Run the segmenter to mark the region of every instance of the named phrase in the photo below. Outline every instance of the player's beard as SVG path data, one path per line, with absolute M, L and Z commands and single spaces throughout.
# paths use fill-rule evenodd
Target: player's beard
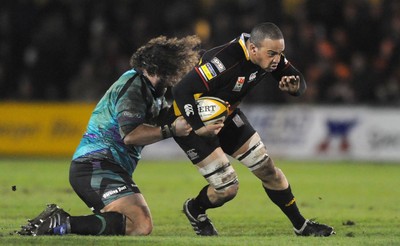
M 164 95 L 167 89 L 167 84 L 165 80 L 161 79 L 160 79 L 156 85 L 155 88 L 155 97 L 160 97 Z

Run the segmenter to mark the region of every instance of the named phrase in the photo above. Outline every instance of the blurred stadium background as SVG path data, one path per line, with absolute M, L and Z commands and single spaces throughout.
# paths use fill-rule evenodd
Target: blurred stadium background
M 287 57 L 305 75 L 308 85 L 307 93 L 300 98 L 293 98 L 279 92 L 276 83 L 266 80 L 243 103 L 250 120 L 260 132 L 271 154 L 282 158 L 368 160 L 399 162 L 400 158 L 400 32 L 400 0 L 197 0 L 190 1 L 160 0 L 69 1 L 65 0 L 7 0 L 0 2 L 0 127 L 0 156 L 57 156 L 70 157 L 79 141 L 95 103 L 120 74 L 129 68 L 129 58 L 134 51 L 151 38 L 161 35 L 172 36 L 199 35 L 204 49 L 227 42 L 244 32 L 249 32 L 254 25 L 261 22 L 270 21 L 280 26 L 285 36 Z M 175 158 L 182 155 L 173 142 L 165 141 L 145 149 L 157 148 L 157 155 L 152 154 L 149 158 Z

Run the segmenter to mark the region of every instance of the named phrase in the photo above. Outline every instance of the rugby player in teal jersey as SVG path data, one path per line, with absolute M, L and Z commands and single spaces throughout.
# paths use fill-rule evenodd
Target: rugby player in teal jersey
M 55 204 L 49 204 L 43 212 L 23 226 L 17 233 L 21 235 L 61 235 L 70 233 L 82 235 L 147 235 L 151 233 L 153 226 L 150 210 L 138 187 L 132 179 L 132 175 L 140 159 L 143 146 L 174 136 L 187 136 L 192 129 L 183 117 L 178 118 L 170 124 L 164 116 L 169 107 L 164 96 L 167 87 L 175 85 L 199 60 L 199 52 L 198 47 L 201 41 L 195 36 L 188 36 L 180 39 L 161 36 L 151 40 L 145 45 L 139 48 L 132 56 L 130 61 L 132 69 L 124 73 L 108 90 L 98 103 L 91 116 L 86 130 L 73 156 L 69 177 L 70 183 L 77 194 L 94 213 L 84 216 L 72 216 Z

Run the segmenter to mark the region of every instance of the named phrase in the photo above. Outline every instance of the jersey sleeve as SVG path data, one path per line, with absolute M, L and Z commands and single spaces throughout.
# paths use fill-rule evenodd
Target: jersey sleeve
M 300 78 L 300 85 L 299 90 L 295 93 L 291 93 L 291 95 L 295 96 L 299 96 L 303 94 L 307 88 L 305 79 L 301 72 L 300 72 L 288 61 L 284 55 L 281 55 L 280 63 L 278 65 L 277 69 L 271 73 L 272 77 L 278 81 L 280 81 L 283 76 L 299 76 Z
M 117 102 L 116 105 L 117 119 L 119 127 L 120 134 L 122 139 L 130 132 L 138 126 L 144 123 L 146 119 L 146 111 L 147 105 L 142 94 L 140 77 L 138 77 L 128 88 L 126 91 Z

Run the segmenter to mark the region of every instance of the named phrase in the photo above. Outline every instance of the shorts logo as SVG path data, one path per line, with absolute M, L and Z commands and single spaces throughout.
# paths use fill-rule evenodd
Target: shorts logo
M 239 128 L 240 127 L 244 125 L 244 123 L 240 116 L 239 115 L 235 115 L 232 119 L 236 126 L 237 127 Z
M 193 106 L 190 104 L 185 104 L 184 107 L 185 112 L 186 116 L 194 115 L 194 113 Z
M 191 149 L 187 151 L 186 152 L 186 153 L 189 159 L 192 160 L 193 160 L 199 157 L 198 153 L 194 150 L 196 149 Z
M 235 88 L 234 86 L 233 91 L 239 92 L 242 88 L 245 81 L 245 77 L 238 77 L 237 82 L 236 80 Z
M 120 187 L 119 187 L 115 189 L 108 191 L 102 195 L 103 199 L 105 199 L 111 196 L 112 195 L 114 195 L 119 193 L 125 190 L 127 190 L 127 186 L 125 185 Z
M 216 57 L 215 57 L 211 60 L 211 64 L 212 63 L 216 66 L 217 70 L 221 73 L 226 70 L 226 69 L 222 62 Z
M 199 67 L 199 70 L 203 77 L 207 81 L 208 81 L 217 76 L 216 72 L 215 71 L 210 63 L 207 63 Z

